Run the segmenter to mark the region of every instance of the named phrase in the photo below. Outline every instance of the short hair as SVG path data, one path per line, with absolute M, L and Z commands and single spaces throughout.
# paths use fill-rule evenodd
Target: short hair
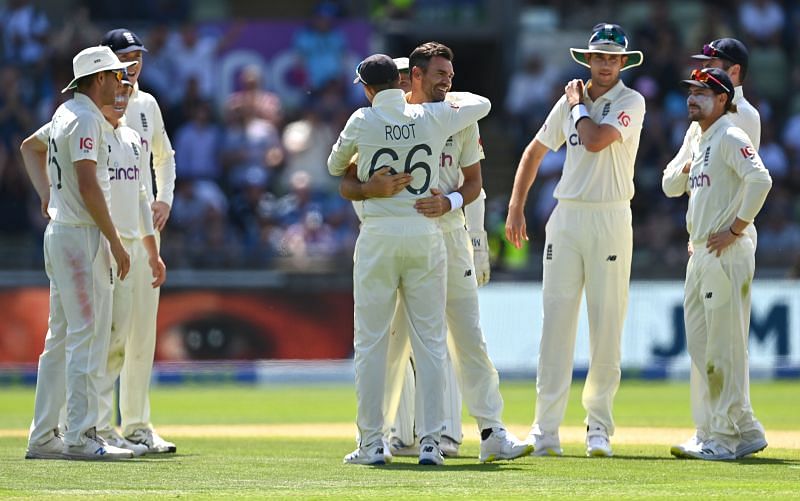
M 432 41 L 422 44 L 415 48 L 409 57 L 409 71 L 415 67 L 420 67 L 423 71 L 427 69 L 428 64 L 433 57 L 443 57 L 449 61 L 453 61 L 454 57 L 452 50 L 444 44 Z
M 376 93 L 380 92 L 384 90 L 393 89 L 399 87 L 399 75 L 398 78 L 390 82 L 370 85 L 366 84 L 369 87 Z
M 91 87 L 93 82 L 97 76 L 100 72 L 91 74 L 82 77 L 77 80 L 75 90 L 80 91 L 78 92 L 84 93 Z
M 722 69 L 727 72 L 734 64 L 738 64 L 740 67 L 739 79 L 740 85 L 744 83 L 747 73 L 747 66 L 740 63 L 737 63 L 725 58 L 720 57 L 718 58 L 722 64 Z

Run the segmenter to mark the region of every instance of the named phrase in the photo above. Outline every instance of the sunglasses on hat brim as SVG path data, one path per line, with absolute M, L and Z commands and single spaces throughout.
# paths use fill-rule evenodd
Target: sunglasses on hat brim
M 698 69 L 694 69 L 691 74 L 691 79 L 708 85 L 709 80 L 717 84 L 728 93 L 732 92 L 729 88 L 713 75 L 711 73 Z

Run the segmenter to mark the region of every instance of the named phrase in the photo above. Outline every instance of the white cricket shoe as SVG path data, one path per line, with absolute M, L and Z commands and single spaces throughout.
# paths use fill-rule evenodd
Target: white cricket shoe
M 343 460 L 344 464 L 375 465 L 382 465 L 391 463 L 392 456 L 382 439 L 381 441 L 364 447 L 360 447 L 351 453 L 345 456 Z
M 696 450 L 688 450 L 687 455 L 692 458 L 707 460 L 729 460 L 736 459 L 736 456 L 734 452 L 720 444 L 713 439 L 706 441 Z
M 54 436 L 42 445 L 34 445 L 29 443 L 25 455 L 25 459 L 64 459 L 64 448 L 63 435 L 60 434 L 58 429 L 53 430 Z
M 446 435 L 442 435 L 439 444 L 439 448 L 443 456 L 448 457 L 457 457 L 458 455 L 460 444 L 452 438 Z
M 417 457 L 419 454 L 419 448 L 416 444 L 409 445 L 405 444 L 399 437 L 394 436 L 390 438 L 389 445 L 389 449 L 392 455 L 392 456 L 411 457 Z
M 148 446 L 140 443 L 135 443 L 122 437 L 116 430 L 110 429 L 112 430 L 102 431 L 98 433 L 108 444 L 123 449 L 127 449 L 133 452 L 135 457 L 138 457 L 144 455 L 149 451 Z
M 499 460 L 512 460 L 524 456 L 530 455 L 534 450 L 534 446 L 528 443 L 520 441 L 512 434 L 501 428 L 494 428 L 489 436 L 486 440 L 481 440 L 480 446 L 479 461 L 483 463 Z
M 147 428 L 141 428 L 135 430 L 124 438 L 135 444 L 145 444 L 148 448 L 148 453 L 176 453 L 176 448 L 175 444 L 165 440 L 157 434 L 154 430 Z
M 534 425 L 525 442 L 533 447 L 533 451 L 531 454 L 534 456 L 563 456 L 563 451 L 560 445 L 560 439 L 557 433 L 551 434 L 543 433 L 537 425 Z
M 426 436 L 421 440 L 418 464 L 423 465 L 431 465 L 436 466 L 444 464 L 444 459 L 438 444 L 430 436 Z
M 699 451 L 703 442 L 699 435 L 696 433 L 683 443 L 671 446 L 670 453 L 677 458 L 683 458 L 685 459 L 692 458 L 687 451 Z
M 589 457 L 609 457 L 613 456 L 612 450 L 608 436 L 604 434 L 595 434 L 591 435 L 588 435 L 586 439 L 586 455 Z
M 769 445 L 765 437 L 762 433 L 758 433 L 751 437 L 746 434 L 743 434 L 742 439 L 736 448 L 735 455 L 736 459 L 739 459 L 749 455 L 757 453 L 765 449 Z
M 123 449 L 107 444 L 103 438 L 97 435 L 95 429 L 93 428 L 85 433 L 86 441 L 80 445 L 70 445 L 65 447 L 64 452 L 64 457 L 68 459 L 83 460 L 112 460 L 129 459 L 134 457 L 133 451 L 127 449 Z

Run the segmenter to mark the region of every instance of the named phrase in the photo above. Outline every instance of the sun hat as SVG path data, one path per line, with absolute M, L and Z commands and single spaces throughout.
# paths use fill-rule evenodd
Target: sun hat
M 73 69 L 74 79 L 61 91 L 63 93 L 76 87 L 78 80 L 86 76 L 105 71 L 118 70 L 122 70 L 136 63 L 137 62 L 121 62 L 110 48 L 106 46 L 97 46 L 87 48 L 78 53 L 73 59 Z
M 584 55 L 592 53 L 598 53 L 628 56 L 628 59 L 621 71 L 643 64 L 643 53 L 640 51 L 628 51 L 628 38 L 620 26 L 616 24 L 605 23 L 601 23 L 594 26 L 592 30 L 592 34 L 589 40 L 587 49 L 570 48 L 570 52 L 573 59 L 578 63 L 586 67 L 590 67 Z

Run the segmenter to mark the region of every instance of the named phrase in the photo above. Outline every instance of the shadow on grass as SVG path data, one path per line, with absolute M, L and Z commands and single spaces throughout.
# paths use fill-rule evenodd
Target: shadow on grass
M 651 461 L 665 461 L 688 462 L 694 464 L 698 464 L 702 462 L 728 464 L 736 464 L 752 466 L 771 465 L 789 465 L 800 466 L 800 461 L 796 460 L 788 460 L 779 458 L 765 457 L 751 457 L 733 460 L 723 460 L 715 461 L 696 459 L 678 458 L 671 456 L 656 456 L 632 455 L 628 456 L 624 455 L 616 455 L 611 458 L 595 458 L 593 459 L 624 460 L 629 460 L 638 461 L 642 460 Z
M 398 463 L 397 462 L 387 465 L 382 465 L 372 466 L 371 468 L 389 471 L 391 470 L 404 471 L 429 472 L 434 473 L 440 472 L 465 471 L 475 471 L 488 472 L 514 470 L 524 470 L 520 466 L 507 463 L 489 463 L 459 464 L 446 463 L 441 466 L 420 465 L 415 463 Z

